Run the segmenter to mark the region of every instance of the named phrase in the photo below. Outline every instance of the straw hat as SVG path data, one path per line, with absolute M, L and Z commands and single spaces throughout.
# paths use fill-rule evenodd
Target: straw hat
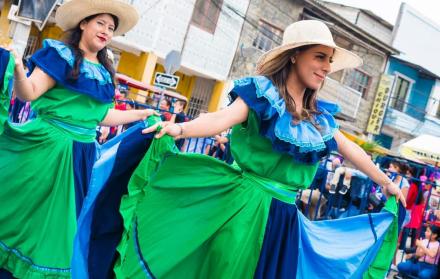
M 274 48 L 268 51 L 262 55 L 258 62 L 257 69 L 267 62 L 275 58 L 282 53 L 291 49 L 307 45 L 313 45 L 315 44 L 328 46 L 335 49 L 333 60 L 331 67 L 331 73 L 346 68 L 354 68 L 359 66 L 363 63 L 361 58 L 355 54 L 343 48 L 337 46 L 334 41 L 331 33 L 328 27 L 323 22 L 316 20 L 302 20 L 304 21 L 299 21 L 292 24 L 287 27 L 284 32 L 282 45 Z
M 136 25 L 139 19 L 139 16 L 135 8 L 131 5 L 121 0 L 70 0 L 61 5 L 57 10 L 55 18 L 57 25 L 61 27 L 65 31 L 74 28 L 85 18 L 92 15 L 105 13 L 113 15 L 117 17 L 119 22 L 117 28 L 114 33 L 114 36 L 118 36 L 127 32 Z

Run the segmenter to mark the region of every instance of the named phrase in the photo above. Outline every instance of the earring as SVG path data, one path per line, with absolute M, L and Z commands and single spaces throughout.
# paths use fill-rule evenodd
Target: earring
M 293 56 L 291 59 L 292 64 L 295 64 L 296 60 Z

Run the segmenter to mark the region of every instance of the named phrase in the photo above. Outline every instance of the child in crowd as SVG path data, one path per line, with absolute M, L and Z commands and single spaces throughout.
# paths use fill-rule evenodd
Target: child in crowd
M 398 266 L 399 275 L 404 276 L 416 276 L 421 279 L 433 279 L 437 278 L 438 272 L 438 267 L 437 267 L 440 255 L 439 250 L 439 243 L 438 239 L 440 232 L 440 228 L 436 226 L 429 226 L 425 233 L 425 239 L 416 241 L 416 248 L 415 254 L 407 254 L 407 261 L 400 263 Z
M 359 170 L 346 167 L 338 167 L 335 171 L 332 179 L 330 183 L 330 188 L 329 192 L 332 194 L 335 194 L 337 186 L 338 183 L 341 175 L 344 175 L 343 184 L 341 188 L 339 189 L 339 193 L 343 195 L 347 194 L 348 190 L 350 189 L 352 177 L 357 176 L 367 180 L 368 176 Z M 371 158 L 371 154 L 368 154 L 370 157 Z

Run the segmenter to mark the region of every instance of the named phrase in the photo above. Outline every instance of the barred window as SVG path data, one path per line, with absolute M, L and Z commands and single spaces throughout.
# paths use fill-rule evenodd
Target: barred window
M 411 82 L 408 80 L 400 76 L 397 76 L 396 84 L 395 88 L 391 97 L 391 101 L 390 106 L 395 109 L 403 112 L 403 111 L 406 106 L 406 100 L 409 93 Z
M 191 24 L 196 26 L 210 33 L 214 34 L 215 32 L 219 16 L 222 8 L 223 0 L 197 0 L 195 4 L 193 15 L 191 20 Z
M 267 51 L 281 44 L 282 40 L 282 36 L 283 32 L 282 29 L 278 28 L 271 24 L 263 20 L 260 20 L 258 26 L 258 34 L 253 43 L 253 46 L 263 51 Z
M 371 76 L 362 71 L 361 71 L 357 69 L 351 69 L 346 72 L 344 79 L 344 84 L 357 91 L 361 93 L 362 93 L 362 98 L 366 98 L 368 93 L 369 88 L 371 81 Z

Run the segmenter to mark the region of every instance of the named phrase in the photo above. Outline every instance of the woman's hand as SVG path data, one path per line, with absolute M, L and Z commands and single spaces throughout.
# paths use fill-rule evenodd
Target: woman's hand
M 100 130 L 101 134 L 98 141 L 100 142 L 98 143 L 104 143 L 107 139 L 108 136 L 110 132 L 110 127 L 104 126 L 102 126 Z
M 157 131 L 159 127 L 160 129 L 155 136 L 156 138 L 160 138 L 164 135 L 167 134 L 175 138 L 179 138 L 182 134 L 183 130 L 182 126 L 176 124 L 171 122 L 159 122 L 161 123 L 157 123 L 152 126 L 147 128 L 142 131 L 143 134 L 150 133 L 156 131 Z
M 389 181 L 384 187 L 384 191 L 385 190 L 384 194 L 394 195 L 396 198 L 396 200 L 401 202 L 404 207 L 406 207 L 406 201 L 404 196 L 402 192 L 398 186 L 393 182 Z
M 15 67 L 23 67 L 22 59 L 19 55 L 17 51 L 13 48 L 13 45 L 5 46 L 7 45 L 1 45 L 0 47 L 8 51 L 13 55 L 15 63 Z
M 144 120 L 148 118 L 149 116 L 153 115 L 160 116 L 160 114 L 154 110 L 152 109 L 143 109 L 141 110 L 136 110 L 136 111 L 139 115 L 140 120 Z

